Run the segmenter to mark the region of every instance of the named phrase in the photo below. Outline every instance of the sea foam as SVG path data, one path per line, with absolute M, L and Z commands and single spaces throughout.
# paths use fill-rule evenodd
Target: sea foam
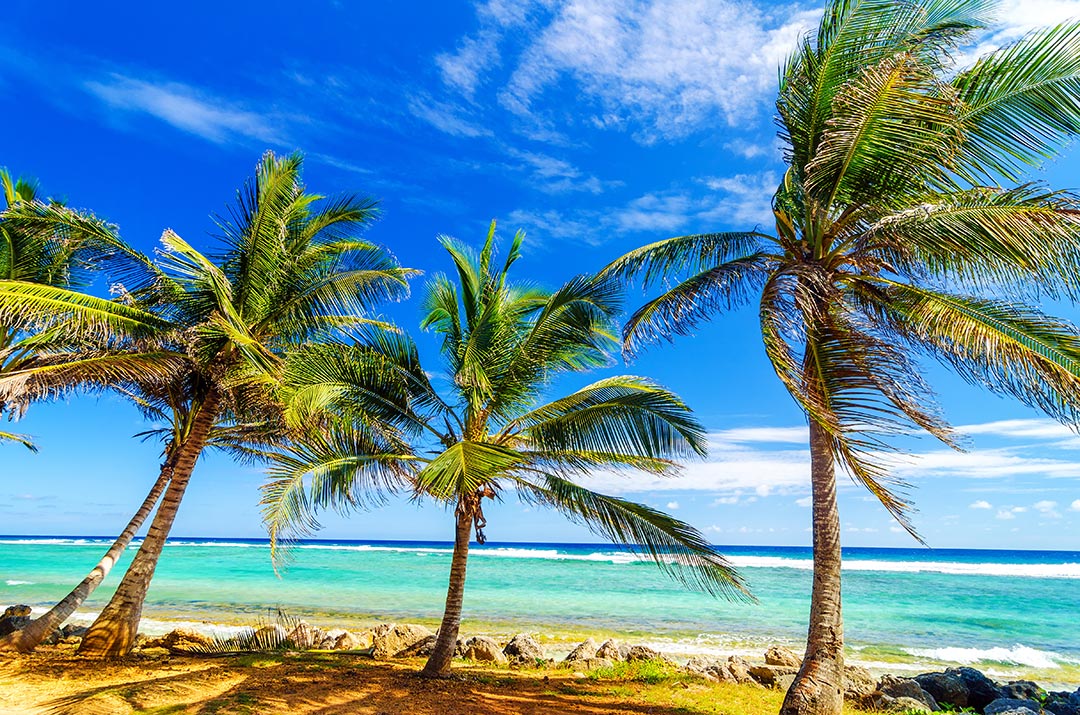
M 1080 661 L 1067 658 L 1057 653 L 1035 649 L 1021 644 L 1017 644 L 1011 647 L 993 647 L 984 649 L 957 647 L 948 647 L 929 649 L 909 648 L 903 649 L 909 654 L 917 657 L 963 664 L 988 663 L 999 663 L 1024 666 L 1041 669 L 1055 669 L 1065 665 L 1080 665 Z

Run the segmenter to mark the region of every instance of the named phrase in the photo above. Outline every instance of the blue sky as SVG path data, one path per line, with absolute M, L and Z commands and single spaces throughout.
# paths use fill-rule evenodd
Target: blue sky
M 440 232 L 478 242 L 493 217 L 506 236 L 521 227 L 530 235 L 518 275 L 552 286 L 651 240 L 691 232 L 768 226 L 770 197 L 781 172 L 771 105 L 779 62 L 821 11 L 816 3 L 772 5 L 722 0 L 447 2 L 422 4 L 315 2 L 303 6 L 266 1 L 255 12 L 225 3 L 187 3 L 182 12 L 153 5 L 11 2 L 0 30 L 0 166 L 41 179 L 44 190 L 117 223 L 127 241 L 148 252 L 166 227 L 200 247 L 208 245 L 212 213 L 223 211 L 263 150 L 306 152 L 306 184 L 319 193 L 356 191 L 380 198 L 384 215 L 367 236 L 389 247 L 403 263 L 430 273 L 447 267 L 434 239 Z M 711 432 L 711 456 L 674 481 L 597 475 L 591 485 L 673 511 L 722 544 L 807 544 L 809 540 L 806 425 L 764 358 L 752 310 L 724 316 L 673 347 L 654 349 L 618 371 L 653 376 L 684 396 Z M 926 438 L 908 443 L 914 456 L 896 465 L 921 510 L 915 522 L 932 547 L 1080 549 L 1080 436 L 1030 410 L 973 388 L 936 366 L 926 366 L 948 416 L 968 436 L 969 452 L 956 454 Z M 0 533 L 109 534 L 119 530 L 156 476 L 160 446 L 131 439 L 146 426 L 120 399 L 105 395 L 34 407 L 16 429 L 33 435 L 43 450 L 37 456 L 12 446 L 0 448 Z M 200 463 L 174 530 L 175 535 L 261 536 L 257 505 L 260 472 L 212 454 Z M 325 519 L 324 538 L 449 539 L 451 516 L 439 509 L 397 502 L 375 512 Z M 511 501 L 488 510 L 492 540 L 593 541 L 587 532 Z M 845 540 L 848 545 L 913 546 L 868 494 L 848 484 L 840 491 Z M 1002 5 L 1000 26 L 960 61 L 1039 25 L 1080 16 L 1076 0 L 1009 1 Z M 1074 151 L 1033 176 L 1057 187 L 1080 188 L 1080 156 Z M 414 329 L 420 312 L 416 299 L 384 309 L 399 324 Z M 431 336 L 417 335 L 429 359 L 435 358 Z M 1057 313 L 1078 321 L 1076 308 L 1055 306 Z

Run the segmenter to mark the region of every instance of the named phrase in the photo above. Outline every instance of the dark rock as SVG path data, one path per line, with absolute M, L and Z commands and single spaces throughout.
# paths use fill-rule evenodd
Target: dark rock
M 946 673 L 929 673 L 917 675 L 914 679 L 922 689 L 931 695 L 939 703 L 948 703 L 959 708 L 968 707 L 968 688 L 960 677 L 954 674 Z
M 662 655 L 657 651 L 642 645 L 636 645 L 629 648 L 624 657 L 627 662 L 656 660 L 661 659 Z
M 987 705 L 983 712 L 986 715 L 1039 715 L 1041 707 L 1037 701 L 1028 699 L 1004 698 L 998 698 Z
M 1040 701 L 1046 697 L 1046 691 L 1032 681 L 1020 680 L 1018 681 L 1013 681 L 999 688 L 1001 698 L 1007 699 Z
M 590 637 L 570 651 L 570 652 L 564 660 L 568 662 L 579 660 L 585 660 L 595 658 L 598 650 L 598 646 L 594 639 Z
M 781 646 L 774 646 L 768 648 L 764 655 L 766 665 L 800 668 L 802 662 L 798 655 L 789 649 Z
M 70 624 L 64 626 L 61 630 L 64 638 L 76 636 L 80 638 L 84 636 L 87 630 L 87 627 Z
M 23 604 L 6 607 L 3 616 L 0 616 L 0 618 L 23 617 L 28 617 L 32 615 L 32 610 L 30 606 Z
M 1071 694 L 1067 692 L 1051 692 L 1042 704 L 1045 711 L 1054 715 L 1080 715 L 1080 693 L 1075 694 Z M 1070 699 L 1075 697 L 1075 703 Z
M 617 661 L 625 660 L 617 640 L 609 639 L 601 644 L 594 657 Z
M 748 668 L 749 675 L 756 681 L 765 687 L 774 688 L 780 688 L 782 685 L 782 676 L 793 676 L 798 673 L 798 668 L 767 665 L 753 665 Z
M 878 683 L 878 691 L 883 693 L 893 698 L 909 698 L 921 702 L 931 711 L 935 711 L 939 709 L 934 697 L 922 689 L 916 680 L 889 675 L 884 675 Z
M 877 678 L 865 668 L 858 666 L 846 666 L 843 679 L 844 699 L 857 704 L 862 704 L 876 690 Z
M 504 655 L 513 660 L 519 657 L 523 661 L 530 661 L 542 660 L 544 657 L 544 651 L 538 642 L 528 634 L 516 634 L 503 650 Z
M 967 706 L 981 712 L 991 702 L 1000 697 L 997 684 L 977 669 L 967 667 L 947 669 L 944 674 L 958 676 L 968 689 L 968 701 Z

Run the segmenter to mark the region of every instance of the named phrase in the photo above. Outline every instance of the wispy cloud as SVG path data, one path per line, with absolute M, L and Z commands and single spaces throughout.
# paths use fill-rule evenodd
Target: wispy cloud
M 283 142 L 282 130 L 263 114 L 233 105 L 221 98 L 208 94 L 188 85 L 170 81 L 160 82 L 134 78 L 120 74 L 113 74 L 104 80 L 92 80 L 84 82 L 84 88 L 111 108 L 125 112 L 147 114 L 165 122 L 178 129 L 217 143 L 224 143 L 238 138 L 251 139 L 273 144 Z
M 969 435 L 985 435 L 1021 439 L 1042 439 L 1076 437 L 1076 432 L 1072 428 L 1050 419 L 1014 419 L 989 422 L 985 423 L 956 426 L 956 430 L 961 433 Z
M 476 123 L 461 115 L 461 109 L 450 102 L 440 101 L 427 96 L 413 96 L 408 103 L 408 109 L 416 117 L 425 121 L 437 129 L 452 136 L 469 138 L 486 137 L 494 136 L 492 130 L 486 127 Z
M 977 500 L 969 505 L 969 509 L 984 510 L 988 510 L 992 509 L 992 505 L 988 501 L 984 500 Z
M 505 152 L 516 161 L 518 166 L 527 172 L 531 186 L 546 193 L 555 194 L 578 192 L 600 194 L 607 188 L 620 185 L 619 181 L 603 181 L 595 176 L 587 174 L 567 160 L 542 153 L 522 150 L 507 146 Z

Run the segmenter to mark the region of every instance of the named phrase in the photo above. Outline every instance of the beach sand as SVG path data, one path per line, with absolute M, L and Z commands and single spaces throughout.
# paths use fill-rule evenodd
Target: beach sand
M 453 678 L 434 682 L 417 677 L 423 660 L 383 662 L 355 655 L 328 653 L 235 655 L 226 657 L 159 656 L 152 658 L 133 657 L 103 662 L 74 657 L 71 647 L 44 647 L 38 653 L 24 656 L 0 655 L 0 712 L 4 715 L 69 714 L 88 715 L 126 715 L 131 713 L 244 715 L 278 713 L 293 715 L 485 715 L 537 715 L 555 713 L 651 715 L 687 715 L 693 713 L 729 715 L 761 715 L 778 712 L 783 693 L 752 687 L 710 683 L 685 675 L 659 683 L 588 679 L 564 669 L 514 670 L 456 664 Z

